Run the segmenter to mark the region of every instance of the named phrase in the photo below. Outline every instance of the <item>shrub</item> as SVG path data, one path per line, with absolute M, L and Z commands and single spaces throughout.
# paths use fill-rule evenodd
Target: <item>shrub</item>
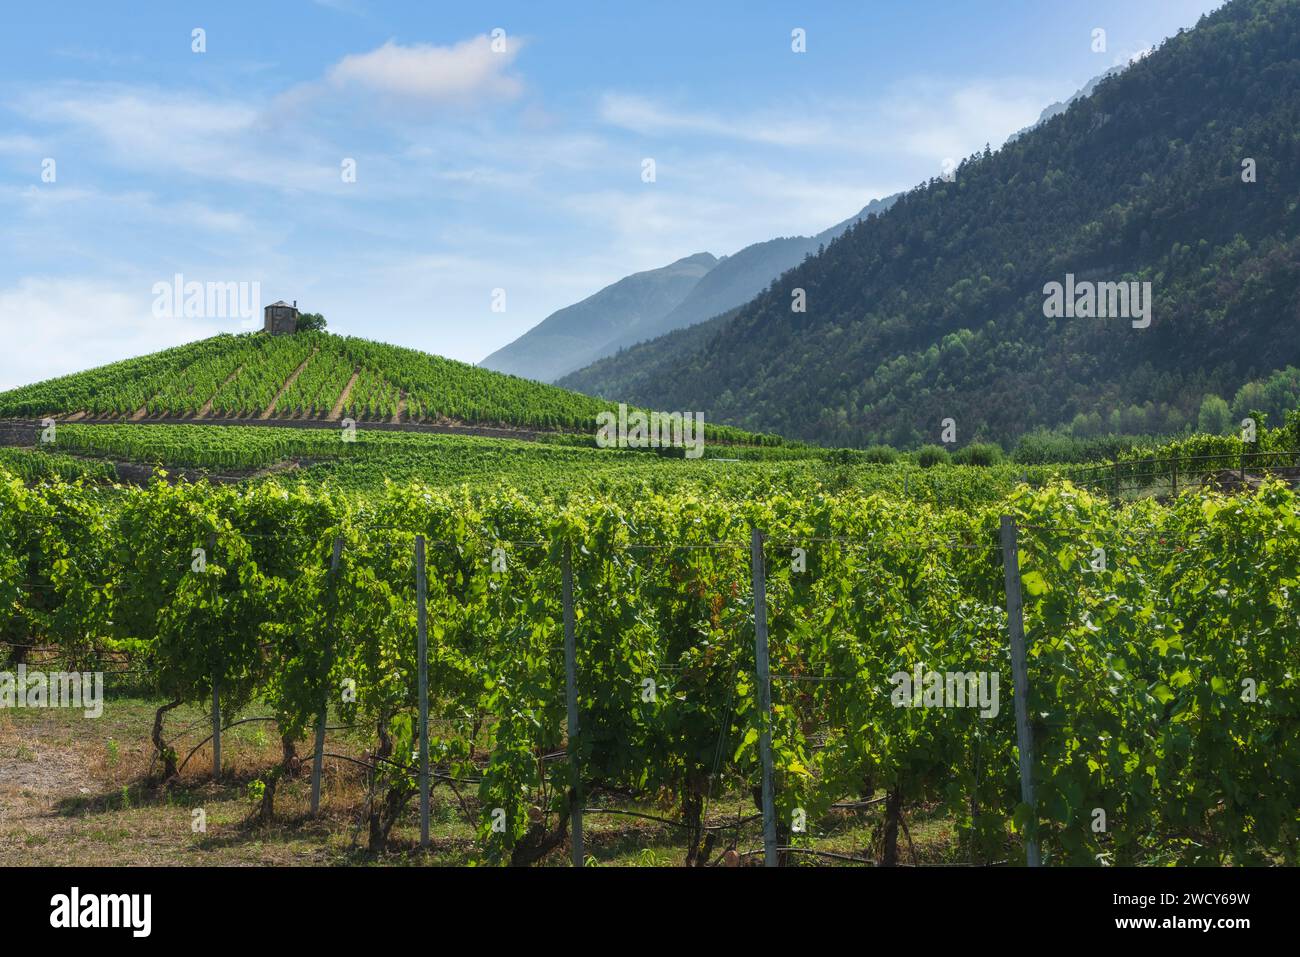
M 893 464 L 899 459 L 899 452 L 891 446 L 885 445 L 873 445 L 864 450 L 862 454 L 862 461 L 873 464 Z
M 1001 463 L 1004 458 L 1003 450 L 998 445 L 991 443 L 972 443 L 954 454 L 952 458 L 955 463 L 959 464 L 984 467 L 990 467 Z
M 939 446 L 927 445 L 920 448 L 916 454 L 917 463 L 923 468 L 928 468 L 938 465 L 946 465 L 951 464 L 951 457 L 947 450 Z
M 1231 416 L 1227 402 L 1219 396 L 1213 394 L 1209 394 L 1204 397 L 1198 414 L 1197 427 L 1201 433 L 1218 436 L 1228 433 L 1231 425 Z
M 861 451 L 848 448 L 829 449 L 825 455 L 825 461 L 834 465 L 854 465 L 867 461 Z
M 1023 464 L 1087 463 L 1113 460 L 1120 455 L 1137 449 L 1154 447 L 1163 440 L 1150 436 L 1120 435 L 1101 435 L 1082 438 L 1061 433 L 1038 430 L 1021 436 L 1014 450 L 1011 460 Z

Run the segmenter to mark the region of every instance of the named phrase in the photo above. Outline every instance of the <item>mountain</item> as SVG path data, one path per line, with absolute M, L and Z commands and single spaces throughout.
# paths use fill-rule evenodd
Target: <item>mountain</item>
M 1103 81 L 1124 71 L 1130 64 L 1122 64 L 1113 67 L 1094 77 L 1065 101 L 1057 101 L 1042 110 L 1038 119 L 1035 123 L 1013 134 L 1010 139 L 1016 139 L 1033 129 L 1037 128 L 1056 116 L 1063 113 L 1078 100 L 1091 96 Z
M 710 253 L 702 252 L 677 261 L 667 266 L 630 275 L 604 288 L 580 302 L 557 311 L 517 339 L 483 359 L 480 366 L 486 369 L 522 376 L 540 381 L 551 381 L 608 353 L 606 345 L 611 339 L 643 323 L 661 317 L 679 305 L 703 276 L 718 262 Z
M 873 201 L 856 215 L 812 237 L 785 237 L 750 245 L 731 256 L 716 260 L 705 252 L 660 269 L 631 275 L 573 306 L 558 311 L 522 336 L 483 360 L 482 367 L 551 382 L 619 349 L 704 321 L 749 301 L 781 274 L 821 248 L 860 219 L 883 212 L 898 199 L 897 195 Z M 712 267 L 695 276 L 694 268 L 707 263 Z
M 752 244 L 733 255 L 720 258 L 673 308 L 657 316 L 634 296 L 606 301 L 603 296 L 623 283 L 657 275 L 658 271 L 635 274 L 573 306 L 560 310 L 523 336 L 481 361 L 484 367 L 551 382 L 592 362 L 635 344 L 714 318 L 753 299 L 772 281 L 818 251 L 858 221 L 887 211 L 902 194 L 896 194 L 872 201 L 858 213 L 814 236 L 783 237 Z M 1090 95 L 1101 81 L 1124 70 L 1120 65 L 1092 79 L 1066 102 L 1057 102 L 1042 112 L 1039 124 L 1063 111 L 1076 100 Z M 583 325 L 583 361 L 574 361 L 572 335 L 565 330 L 571 321 Z M 587 348 L 589 340 L 619 328 L 595 349 Z M 603 323 L 591 321 L 593 315 L 605 318 Z
M 731 257 L 725 257 L 703 278 L 679 306 L 660 320 L 641 324 L 611 342 L 606 354 L 611 356 L 633 345 L 712 318 L 721 317 L 758 295 L 771 280 L 811 255 L 819 253 L 824 245 L 840 235 L 859 220 L 883 213 L 904 194 L 899 193 L 871 203 L 858 214 L 814 237 L 798 237 L 778 239 L 752 245 Z M 624 366 L 623 360 L 603 358 L 556 381 L 568 387 L 596 394 L 606 394 L 617 383 L 618 389 L 638 391 L 629 378 L 637 376 L 637 369 Z M 1058 101 L 1043 109 L 1038 120 L 1010 137 L 1008 143 L 1066 111 L 1070 105 L 1093 94 L 1101 82 L 1124 71 L 1129 63 L 1113 67 L 1094 77 L 1065 101 Z M 656 349 L 679 355 L 700 338 L 682 336 L 656 343 Z M 649 378 L 657 377 L 660 372 L 645 370 Z M 714 288 L 726 290 L 715 295 Z
M 745 303 L 761 292 L 768 284 L 841 234 L 857 221 L 887 210 L 898 198 L 897 194 L 870 203 L 856 215 L 812 237 L 786 237 L 753 244 L 728 257 L 721 258 L 715 267 L 703 276 L 681 303 L 661 318 L 641 323 L 608 342 L 604 354 L 659 336 L 671 331 L 703 322 Z
M 1038 426 L 1057 426 L 1095 415 L 1135 431 L 1168 431 L 1190 422 L 1207 394 L 1230 395 L 1244 383 L 1300 361 L 1300 248 L 1295 217 L 1300 196 L 1300 4 L 1293 0 L 1232 0 L 1024 136 L 965 160 L 951 183 L 935 179 L 909 192 L 884 214 L 863 221 L 733 313 L 629 349 L 562 379 L 562 385 L 658 408 L 700 411 L 709 420 L 830 444 L 859 445 L 882 440 L 905 446 L 938 439 L 942 419 L 955 418 L 959 442 L 983 438 L 1007 441 Z M 1139 329 L 1131 318 L 1067 318 L 1048 308 L 1049 283 L 1067 283 L 1151 283 L 1151 323 Z M 805 290 L 807 311 L 792 312 L 792 292 Z

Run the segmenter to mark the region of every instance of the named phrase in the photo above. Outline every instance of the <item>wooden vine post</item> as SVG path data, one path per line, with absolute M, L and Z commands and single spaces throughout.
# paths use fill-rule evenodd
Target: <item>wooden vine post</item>
M 213 781 L 219 780 L 221 773 L 221 726 L 222 722 L 220 700 L 220 677 L 217 672 L 217 666 L 214 662 L 212 681 L 212 708 L 211 706 Z M 209 535 L 207 552 L 204 565 L 205 573 L 214 557 L 217 538 L 215 531 Z M 216 588 L 214 584 L 213 591 L 213 602 L 216 598 Z
M 1028 684 L 1021 581 L 1018 559 L 1018 532 L 1014 517 L 1005 515 L 1001 519 L 1001 536 L 1012 665 L 1014 700 L 1022 800 L 1030 810 L 1032 819 L 1026 834 L 1027 866 L 1036 867 L 1040 865 L 1039 847 L 1035 833 L 1037 818 L 1035 795 L 1032 775 L 1033 763 L 1032 738 L 1028 722 L 1027 701 Z
M 764 536 L 756 527 L 751 532 L 751 552 L 756 650 L 756 671 L 760 728 L 759 747 L 762 772 L 761 795 L 763 827 L 764 863 L 766 867 L 778 867 L 779 863 L 774 804 L 774 773 L 771 732 L 771 697 L 764 559 L 763 548 Z
M 325 656 L 324 673 L 326 685 L 317 718 L 314 746 L 311 792 L 311 815 L 319 814 L 321 786 L 328 706 L 328 677 L 332 664 L 333 642 L 332 620 L 327 627 L 327 641 L 331 642 Z M 337 586 L 337 577 L 340 565 L 344 538 L 340 535 L 335 538 L 331 560 L 329 589 L 332 595 Z
M 427 636 L 427 590 L 424 536 L 417 535 L 415 541 L 415 553 L 417 596 L 417 638 L 419 717 L 419 772 L 421 848 L 427 849 L 430 845 L 430 779 L 429 756 L 428 679 Z
M 581 770 L 579 766 L 579 722 L 576 680 L 576 646 L 571 545 L 566 543 L 563 554 L 562 585 L 567 724 L 567 747 L 571 778 L 571 824 L 572 866 L 580 867 L 584 866 L 583 805 L 581 790 Z

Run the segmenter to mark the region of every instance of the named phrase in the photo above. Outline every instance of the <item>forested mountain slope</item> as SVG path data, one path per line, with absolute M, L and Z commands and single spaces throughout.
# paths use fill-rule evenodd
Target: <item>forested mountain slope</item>
M 956 418 L 959 440 L 1012 437 L 1039 425 L 1067 424 L 1076 414 L 1121 410 L 1148 432 L 1182 427 L 1207 392 L 1231 394 L 1243 383 L 1300 360 L 1297 213 L 1300 196 L 1300 4 L 1293 0 L 1234 0 L 1042 125 L 961 165 L 953 182 L 934 180 L 907 194 L 888 212 L 860 223 L 731 316 L 633 348 L 562 380 L 566 386 L 659 407 L 699 410 L 714 420 L 838 445 L 885 440 L 902 446 L 937 438 L 941 418 Z M 1047 318 L 1044 287 L 1069 275 L 1082 282 L 1151 282 L 1153 320 L 1143 329 L 1122 318 Z M 806 291 L 807 312 L 791 311 L 794 290 Z

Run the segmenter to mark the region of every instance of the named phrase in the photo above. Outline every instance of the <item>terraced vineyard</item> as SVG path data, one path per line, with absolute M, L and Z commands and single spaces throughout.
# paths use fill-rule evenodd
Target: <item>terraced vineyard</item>
M 68 481 L 82 479 L 110 482 L 116 481 L 118 476 L 112 464 L 107 461 L 79 456 L 60 454 L 54 452 L 9 448 L 0 448 L 0 467 L 27 482 L 32 482 L 57 478 Z
M 223 335 L 166 351 L 0 393 L 0 419 L 47 417 L 125 421 L 255 419 L 334 421 L 346 417 L 362 422 L 479 426 L 528 431 L 567 431 L 594 435 L 597 414 L 618 408 L 613 403 L 413 350 L 357 338 L 306 332 L 290 336 Z M 775 446 L 781 439 L 705 423 L 705 433 L 711 440 Z
M 532 494 L 562 497 L 595 489 L 608 493 L 666 492 L 687 486 L 761 494 L 788 488 L 879 491 L 937 505 L 988 502 L 1003 497 L 1024 480 L 1043 485 L 1058 470 L 1046 466 L 938 467 L 924 469 L 907 460 L 892 464 L 844 464 L 842 453 L 810 448 L 707 447 L 703 459 L 693 461 L 646 452 L 595 448 L 593 441 L 557 435 L 544 442 L 358 428 L 346 443 L 341 429 L 187 424 L 58 424 L 53 443 L 25 452 L 13 451 L 14 461 L 35 460 L 21 467 L 23 474 L 112 475 L 100 460 L 202 470 L 228 477 L 256 477 L 263 470 L 274 470 L 274 481 L 305 486 L 325 486 L 360 494 L 382 490 L 387 482 L 421 482 L 440 488 L 468 485 L 476 489 L 507 486 Z
M 253 338 L 254 347 L 251 354 L 245 358 L 238 372 L 221 386 L 212 397 L 212 406 L 214 414 L 239 418 L 256 417 L 268 410 L 274 411 L 277 397 L 304 364 L 312 359 L 318 348 L 313 335 L 272 338 L 257 333 Z
M 239 348 L 241 337 L 222 335 L 144 356 L 115 363 L 0 393 L 0 417 L 30 417 L 83 412 L 95 415 L 122 417 L 130 416 L 166 391 L 191 368 L 197 376 L 213 362 Z M 176 408 L 180 414 L 189 404 L 178 400 Z

